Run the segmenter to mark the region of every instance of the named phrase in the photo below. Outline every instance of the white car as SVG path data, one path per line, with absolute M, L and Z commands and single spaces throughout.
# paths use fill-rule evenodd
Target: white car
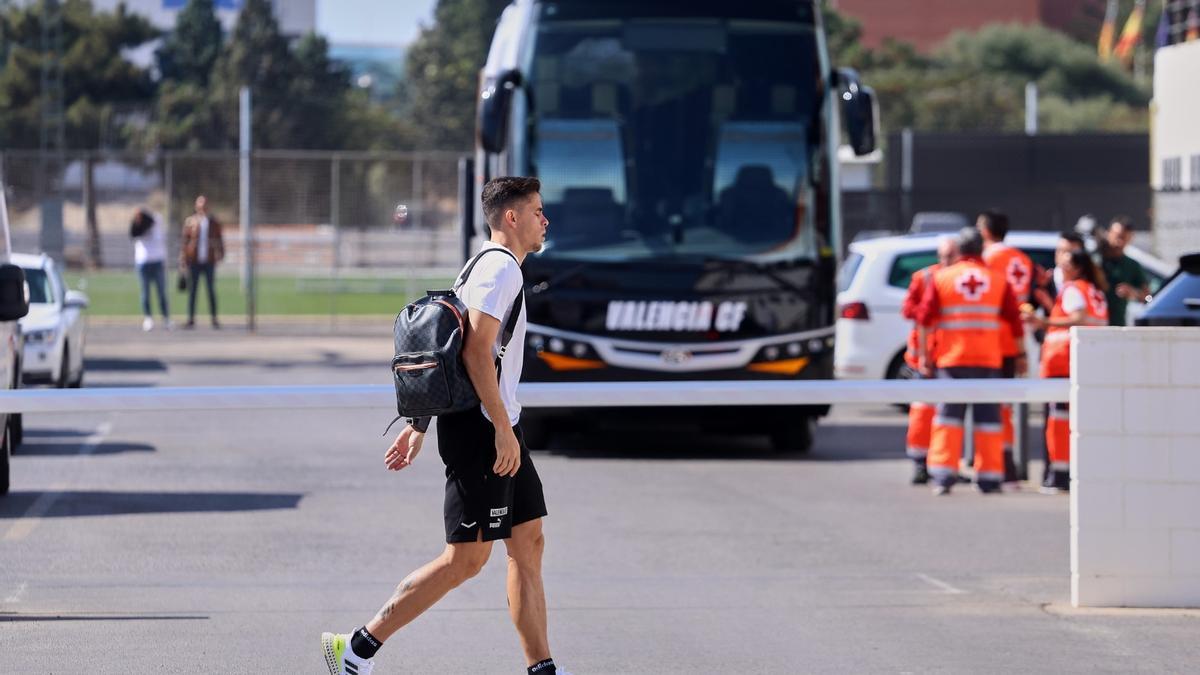
M 88 298 L 83 292 L 67 289 L 59 267 L 53 259 L 43 254 L 36 255 L 15 253 L 10 256 L 11 262 L 23 268 L 29 297 L 29 313 L 19 321 L 25 344 L 22 362 L 24 383 L 49 383 L 59 387 L 78 387 L 82 385 L 84 374 L 84 354 L 86 331 L 86 316 L 83 311 L 88 305 Z
M 900 309 L 913 273 L 936 262 L 936 248 L 939 234 L 911 234 L 870 239 L 852 242 L 838 277 L 838 315 L 835 334 L 835 377 L 841 379 L 885 379 L 908 378 L 911 374 L 903 359 L 911 322 L 900 316 Z M 1049 269 L 1053 267 L 1055 247 L 1059 237 L 1057 232 L 1012 231 L 1004 242 L 1024 251 L 1036 265 Z M 1143 266 L 1154 293 L 1172 272 L 1171 266 L 1141 249 L 1129 245 L 1125 253 Z M 1031 336 L 1026 339 L 1031 371 L 1036 373 L 1037 346 Z M 1131 303 L 1127 312 L 1130 323 L 1141 313 L 1143 305 Z

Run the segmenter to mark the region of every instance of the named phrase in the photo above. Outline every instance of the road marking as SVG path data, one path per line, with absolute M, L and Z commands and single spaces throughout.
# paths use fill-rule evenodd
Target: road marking
M 52 485 L 50 489 L 40 495 L 27 510 L 23 516 L 14 522 L 4 537 L 4 541 L 20 541 L 30 534 L 41 521 L 42 517 L 51 509 L 56 501 L 64 494 L 67 484 L 62 482 Z M 106 421 L 97 427 L 96 431 L 82 443 L 80 456 L 86 456 L 92 454 L 112 429 L 112 422 Z
M 18 603 L 26 590 L 28 585 L 26 582 L 22 582 L 18 588 L 4 600 L 4 603 L 9 604 L 13 604 Z
M 947 594 L 965 594 L 968 592 L 958 588 L 938 579 L 922 573 L 918 573 L 916 576 L 931 585 L 940 589 Z

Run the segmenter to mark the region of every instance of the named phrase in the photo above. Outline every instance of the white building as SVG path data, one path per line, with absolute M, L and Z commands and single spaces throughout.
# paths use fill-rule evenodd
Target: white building
M 1200 71 L 1200 39 L 1159 48 L 1155 55 L 1154 96 L 1151 106 L 1151 186 L 1154 191 L 1153 208 L 1153 226 L 1156 250 L 1160 256 L 1172 261 L 1184 253 L 1200 252 L 1200 89 L 1197 85 L 1197 75 Z

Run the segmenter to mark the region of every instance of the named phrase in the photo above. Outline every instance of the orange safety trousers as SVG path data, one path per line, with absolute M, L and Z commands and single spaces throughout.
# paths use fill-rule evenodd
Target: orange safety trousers
M 906 443 L 906 453 L 908 457 L 918 463 L 925 464 L 930 447 L 932 432 L 932 425 L 936 410 L 935 405 L 919 402 L 915 402 L 910 405 L 909 412 L 909 422 Z
M 1069 404 L 1064 402 L 1050 404 L 1046 421 L 1046 440 L 1048 468 L 1051 472 L 1055 472 L 1063 475 L 1069 475 L 1070 465 L 1070 435 Z
M 967 404 L 939 404 L 933 421 L 930 448 L 927 463 L 930 476 L 939 484 L 951 485 L 956 481 L 963 450 L 966 409 Z M 975 454 L 974 467 L 976 483 L 1000 485 L 1004 477 L 1003 431 L 998 404 L 973 404 L 974 438 Z M 940 368 L 937 376 L 955 379 L 994 378 L 999 376 L 999 369 L 971 367 Z

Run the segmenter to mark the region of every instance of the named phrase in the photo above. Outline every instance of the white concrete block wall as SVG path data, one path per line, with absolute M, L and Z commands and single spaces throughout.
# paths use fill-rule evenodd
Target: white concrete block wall
M 1071 453 L 1071 549 L 1072 603 L 1078 607 L 1200 607 L 1200 328 L 1088 328 L 1072 330 Z

